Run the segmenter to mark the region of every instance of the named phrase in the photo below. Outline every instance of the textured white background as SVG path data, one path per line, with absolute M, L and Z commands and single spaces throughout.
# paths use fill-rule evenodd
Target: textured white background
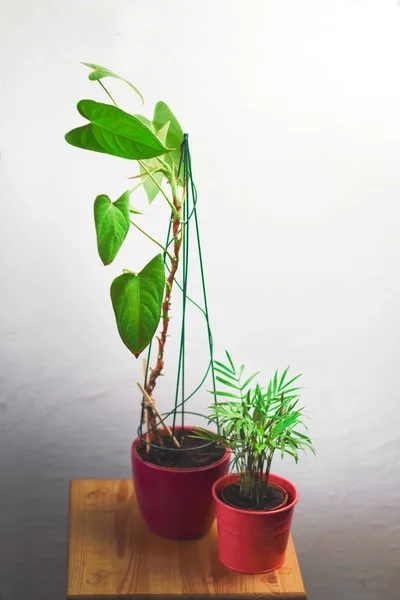
M 74 107 L 79 98 L 104 99 L 99 85 L 89 82 L 81 60 L 107 65 L 134 81 L 145 95 L 148 116 L 159 98 L 169 103 L 191 136 L 212 319 L 217 356 L 228 346 L 234 356 L 266 374 L 287 364 L 304 373 L 304 401 L 311 417 L 310 432 L 318 450 L 317 458 L 305 457 L 299 466 L 277 459 L 274 470 L 292 478 L 302 492 L 293 527 L 310 600 L 394 600 L 398 598 L 400 550 L 399 502 L 400 498 L 398 400 L 400 132 L 400 10 L 395 0 L 163 1 L 50 0 L 2 2 L 0 20 L 1 279 L 0 518 L 0 590 L 2 600 L 62 600 L 65 591 L 68 479 L 83 477 L 130 477 L 129 447 L 138 423 L 138 397 L 134 384 L 142 369 L 118 339 L 108 296 L 109 281 L 125 267 L 137 270 L 155 253 L 152 245 L 133 234 L 113 266 L 103 268 L 97 256 L 91 203 L 97 193 L 120 194 L 134 170 L 129 162 L 73 149 L 63 142 L 63 133 L 82 122 Z M 192 349 L 188 380 L 194 386 L 205 364 L 204 340 L 195 318 L 190 328 Z M 148 212 L 147 227 L 161 235 L 166 212 L 160 199 L 149 210 L 142 196 L 135 201 Z M 158 389 L 158 402 L 164 409 L 172 398 L 174 362 Z M 136 98 L 118 82 L 109 84 L 128 110 L 141 110 Z M 193 407 L 201 411 L 210 399 L 204 391 Z

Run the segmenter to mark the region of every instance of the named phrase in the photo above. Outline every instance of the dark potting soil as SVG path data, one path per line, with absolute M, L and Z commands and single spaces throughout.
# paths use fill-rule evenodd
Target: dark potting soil
M 190 437 L 192 431 L 188 430 L 183 431 L 175 430 L 175 435 L 181 446 L 180 450 L 176 449 L 170 437 L 162 437 L 165 448 L 156 448 L 151 445 L 149 453 L 144 446 L 137 449 L 138 455 L 145 461 L 162 467 L 182 469 L 191 468 L 198 468 L 207 466 L 217 462 L 225 455 L 225 448 L 215 443 L 210 444 L 206 440 Z
M 267 511 L 274 510 L 284 502 L 286 498 L 286 492 L 280 487 L 272 483 L 268 483 L 267 492 L 264 498 L 261 507 L 257 505 L 255 501 L 243 495 L 240 490 L 240 482 L 235 482 L 225 487 L 221 496 L 221 499 L 227 503 L 244 510 L 263 511 Z

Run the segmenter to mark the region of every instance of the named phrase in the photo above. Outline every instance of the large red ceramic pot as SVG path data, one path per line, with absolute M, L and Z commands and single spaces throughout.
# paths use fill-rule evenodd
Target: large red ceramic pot
M 144 460 L 137 451 L 141 444 L 141 440 L 137 436 L 132 445 L 132 472 L 137 500 L 143 518 L 149 529 L 158 535 L 169 539 L 186 540 L 201 537 L 208 532 L 215 518 L 215 504 L 212 493 L 212 487 L 217 480 L 227 474 L 231 457 L 231 450 L 226 450 L 224 455 L 218 462 L 199 468 L 169 468 L 156 465 Z M 161 436 L 167 435 L 166 430 L 158 430 Z M 184 427 L 187 431 L 195 429 L 194 427 Z

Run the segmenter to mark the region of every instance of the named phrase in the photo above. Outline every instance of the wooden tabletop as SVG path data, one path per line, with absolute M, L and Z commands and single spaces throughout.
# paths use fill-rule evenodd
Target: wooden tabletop
M 198 540 L 181 542 L 162 539 L 148 531 L 142 520 L 135 499 L 133 485 L 130 480 L 73 480 L 70 489 L 68 591 L 68 600 L 134 600 L 143 598 L 147 600 L 176 599 L 183 597 L 190 599 L 242 599 L 249 598 L 270 599 L 275 598 L 305 599 L 306 595 L 292 538 L 290 537 L 285 565 L 274 572 L 260 575 L 245 575 L 234 572 L 222 566 L 217 557 L 218 545 L 216 522 L 209 534 Z

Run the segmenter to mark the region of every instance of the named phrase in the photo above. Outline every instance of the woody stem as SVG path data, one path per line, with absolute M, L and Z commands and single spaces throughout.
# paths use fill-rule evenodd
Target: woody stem
M 158 378 L 162 373 L 164 366 L 164 351 L 169 328 L 171 301 L 171 295 L 176 274 L 179 264 L 179 255 L 183 237 L 182 216 L 182 204 L 179 198 L 176 181 L 174 173 L 169 173 L 169 182 L 172 190 L 174 210 L 172 214 L 172 232 L 174 243 L 171 267 L 166 283 L 164 297 L 162 307 L 162 326 L 160 334 L 157 338 L 158 342 L 158 349 L 157 360 L 155 368 L 151 370 L 150 376 L 146 387 L 146 391 L 151 397 L 154 390 Z M 152 428 L 155 424 L 155 416 L 152 410 L 149 415 L 152 422 Z

